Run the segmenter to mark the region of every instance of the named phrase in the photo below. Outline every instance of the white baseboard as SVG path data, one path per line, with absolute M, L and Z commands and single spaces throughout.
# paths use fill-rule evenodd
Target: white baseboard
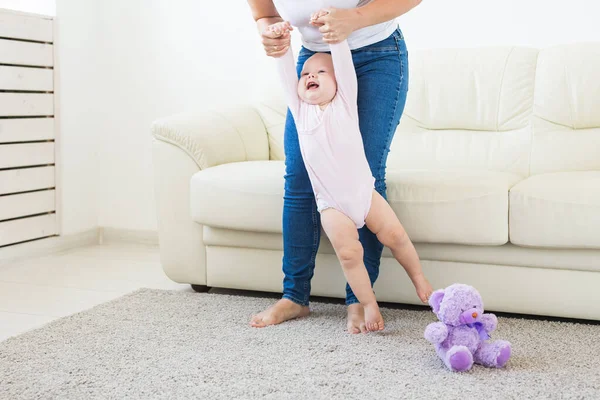
M 69 235 L 52 237 L 28 242 L 0 248 L 0 266 L 26 258 L 42 256 L 72 249 L 74 248 L 98 244 L 98 229 L 91 230 Z
M 98 229 L 99 244 L 122 243 L 130 243 L 154 246 L 158 246 L 158 232 L 154 231 L 131 230 L 106 227 L 102 227 Z
M 95 245 L 125 243 L 146 245 L 147 246 L 158 246 L 158 232 L 154 231 L 129 230 L 113 228 L 102 227 L 75 234 L 52 237 L 0 248 L 0 267 L 9 263 L 32 257 L 38 257 L 56 253 L 80 247 Z

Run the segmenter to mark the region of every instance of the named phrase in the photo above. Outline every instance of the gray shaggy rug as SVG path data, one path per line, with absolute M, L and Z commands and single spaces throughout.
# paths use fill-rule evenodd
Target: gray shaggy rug
M 204 294 L 143 289 L 87 311 L 55 321 L 43 327 L 0 343 L 0 399 L 251 399 L 256 398 L 279 399 L 451 399 L 600 398 L 600 326 L 499 317 L 499 327 L 492 337 L 509 340 L 513 345 L 513 356 L 505 369 L 497 370 L 475 366 L 470 372 L 459 374 L 448 371 L 422 336 L 425 326 L 436 319 L 432 312 L 383 308 L 387 328 L 382 334 L 350 335 L 345 332 L 345 308 L 342 304 L 312 303 L 312 316 L 273 327 L 256 330 L 248 326 L 249 316 L 273 303 L 273 299 L 219 294 Z

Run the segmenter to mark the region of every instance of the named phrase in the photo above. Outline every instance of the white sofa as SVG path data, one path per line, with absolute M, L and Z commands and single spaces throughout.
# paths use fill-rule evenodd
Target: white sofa
M 488 310 L 600 320 L 600 43 L 582 43 L 542 49 L 507 47 L 429 50 L 410 53 L 410 88 L 406 107 L 388 159 L 388 199 L 418 249 L 425 272 L 436 289 L 457 282 L 472 284 L 482 292 Z M 222 107 L 215 110 L 176 115 L 156 122 L 153 127 L 153 153 L 161 261 L 167 275 L 176 282 L 195 284 L 198 290 L 204 286 L 282 292 L 282 246 L 281 223 L 284 184 L 283 137 L 285 106 L 280 96 L 254 104 Z M 380 301 L 420 304 L 408 278 L 386 248 L 375 290 Z M 311 294 L 344 298 L 344 277 L 329 242 L 323 235 Z

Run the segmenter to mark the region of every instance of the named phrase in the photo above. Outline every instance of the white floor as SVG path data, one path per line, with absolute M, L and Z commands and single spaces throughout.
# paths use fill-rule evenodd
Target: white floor
M 178 284 L 169 280 L 162 271 L 159 260 L 158 247 L 132 244 L 122 244 L 118 243 L 79 248 L 52 255 L 19 261 L 0 267 L 0 341 L 43 325 L 58 318 L 82 311 L 141 288 L 171 289 L 191 291 L 190 286 Z

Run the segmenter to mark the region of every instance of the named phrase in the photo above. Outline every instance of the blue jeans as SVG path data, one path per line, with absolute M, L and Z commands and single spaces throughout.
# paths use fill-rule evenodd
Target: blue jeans
M 408 55 L 402 32 L 398 28 L 391 36 L 377 43 L 351 51 L 358 81 L 358 103 L 359 123 L 366 155 L 372 173 L 376 180 L 375 188 L 385 199 L 386 195 L 385 171 L 390 145 L 404 108 L 408 87 Z M 310 181 L 301 155 L 296 127 L 293 119 L 288 109 L 284 137 L 285 165 L 286 169 L 285 176 L 283 219 L 283 271 L 285 275 L 283 285 L 283 297 L 301 305 L 308 305 L 317 252 L 320 240 L 320 219 Z M 372 232 L 366 226 L 359 230 L 359 238 L 364 250 L 364 261 L 372 285 L 377 280 L 383 246 Z M 303 47 L 300 52 L 297 64 L 297 71 L 300 75 L 304 62 L 315 53 Z M 346 290 L 346 304 L 359 303 L 348 284 Z

